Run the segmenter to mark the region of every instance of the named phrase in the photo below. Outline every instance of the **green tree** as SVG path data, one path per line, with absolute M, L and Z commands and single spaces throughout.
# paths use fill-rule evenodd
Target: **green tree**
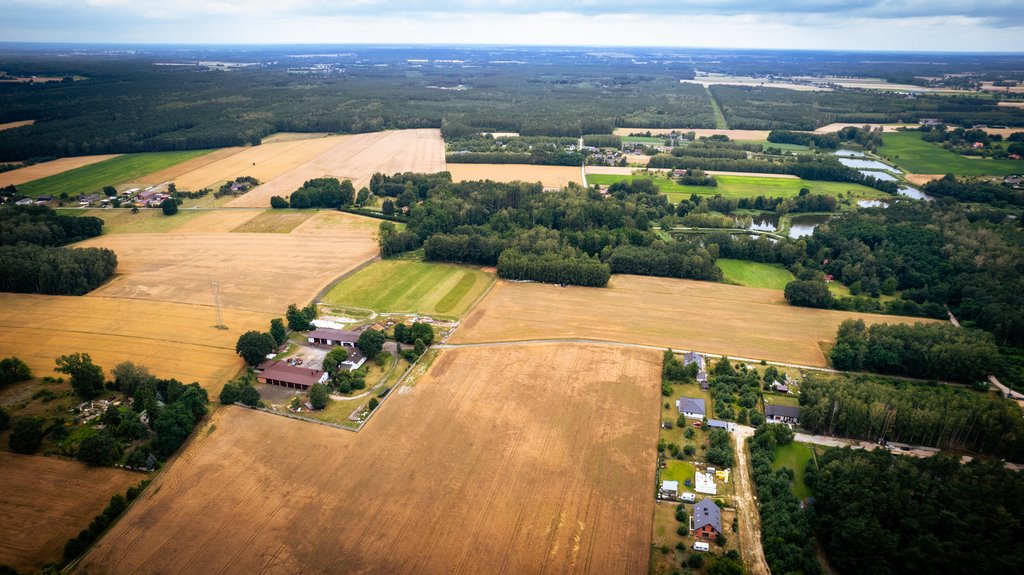
M 426 344 L 425 346 L 423 339 L 417 338 L 414 343 L 414 351 L 417 357 L 422 355 L 426 349 Z
M 11 356 L 0 360 L 0 386 L 17 382 L 30 380 L 32 377 L 30 368 L 25 363 L 15 356 Z
M 122 454 L 121 445 L 117 440 L 106 428 L 86 438 L 80 444 L 76 458 L 89 465 L 98 466 L 110 466 L 119 460 Z
M 104 378 L 102 369 L 93 363 L 90 355 L 86 353 L 76 353 L 68 355 L 64 355 L 57 358 L 55 371 L 69 375 L 70 385 L 79 396 L 86 399 L 92 398 L 103 389 Z
M 0 406 L 0 432 L 5 431 L 10 428 L 10 415 L 8 411 L 4 407 Z
M 373 411 L 378 407 L 379 403 L 378 398 L 374 397 L 369 400 L 368 405 L 369 411 Z
M 383 332 L 372 329 L 368 329 L 361 333 L 357 341 L 356 346 L 367 358 L 374 359 L 382 350 L 385 339 Z
M 164 215 L 168 216 L 175 215 L 178 211 L 178 205 L 177 201 L 173 198 L 165 198 L 161 203 L 161 208 Z
M 326 354 L 322 364 L 323 370 L 328 373 L 332 374 L 337 371 L 341 363 L 348 359 L 348 351 L 342 347 L 335 347 Z
M 280 318 L 275 318 L 271 320 L 269 333 L 274 340 L 276 345 L 280 346 L 287 341 L 287 332 L 283 320 Z
M 39 417 L 28 417 L 24 418 L 20 418 L 14 422 L 8 440 L 8 444 L 11 450 L 17 453 L 26 454 L 34 453 L 39 447 L 44 436 L 43 429 L 43 419 Z
M 798 306 L 818 308 L 828 308 L 832 307 L 835 301 L 826 283 L 820 280 L 797 280 L 788 283 L 785 287 L 784 294 L 786 299 L 791 305 Z
M 195 424 L 195 420 L 191 411 L 184 405 L 180 403 L 174 403 L 162 409 L 153 426 L 156 436 L 153 443 L 156 452 L 165 457 L 175 452 L 187 438 Z
M 270 204 L 273 209 L 285 209 L 289 208 L 289 204 L 288 200 L 282 197 L 276 195 L 271 197 Z
M 429 323 L 421 322 L 414 322 L 411 328 L 409 335 L 410 340 L 421 339 L 425 345 L 429 345 L 433 343 L 435 335 L 433 328 Z
M 386 215 L 390 215 L 394 214 L 395 210 L 395 205 L 393 201 L 389 199 L 384 199 L 382 206 L 382 213 Z
M 267 356 L 274 351 L 276 345 L 272 336 L 267 333 L 253 330 L 247 332 L 240 336 L 236 344 L 236 353 L 242 357 L 250 366 L 255 366 L 262 362 Z
M 155 389 L 156 379 L 150 372 L 146 366 L 129 362 L 123 362 L 116 365 L 112 371 L 112 375 L 119 390 L 133 397 L 140 394 L 140 391 L 147 389 Z
M 105 195 L 109 197 L 114 197 L 118 193 L 116 188 L 108 185 L 109 186 L 104 186 L 102 190 Z
M 317 383 L 312 385 L 309 394 L 309 400 L 314 409 L 321 410 L 325 408 L 329 401 L 329 393 L 327 387 L 323 384 Z

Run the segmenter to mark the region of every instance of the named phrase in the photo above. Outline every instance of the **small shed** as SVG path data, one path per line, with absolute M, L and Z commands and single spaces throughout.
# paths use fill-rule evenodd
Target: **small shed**
M 673 499 L 677 497 L 679 489 L 678 481 L 662 481 L 660 489 L 660 493 L 663 498 L 671 498 Z

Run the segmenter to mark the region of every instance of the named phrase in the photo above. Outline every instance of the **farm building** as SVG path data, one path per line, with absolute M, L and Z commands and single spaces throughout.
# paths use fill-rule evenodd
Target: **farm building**
M 705 418 L 706 412 L 705 403 L 704 399 L 700 398 L 683 397 L 675 402 L 679 412 L 688 418 L 701 419 Z
M 662 481 L 660 489 L 660 497 L 667 499 L 675 499 L 678 494 L 678 481 Z
M 770 423 L 786 423 L 799 424 L 800 407 L 780 405 L 765 405 L 765 412 L 766 420 Z
M 692 363 L 696 363 L 698 371 L 697 370 L 696 379 L 702 389 L 707 390 L 708 388 L 708 384 L 705 360 L 702 355 L 694 352 L 689 352 L 684 355 L 683 360 L 684 367 Z
M 257 377 L 260 383 L 276 385 L 292 389 L 309 390 L 313 384 L 326 382 L 328 375 L 322 371 L 288 365 L 286 361 L 279 361 L 262 370 Z
M 713 472 L 709 473 L 703 473 L 699 471 L 695 473 L 695 490 L 699 493 L 710 495 L 714 495 L 717 494 L 717 486 L 715 482 L 715 475 Z
M 788 387 L 785 383 L 781 383 L 776 380 L 773 380 L 772 384 L 773 390 L 779 393 L 784 393 L 788 394 L 790 391 Z
M 355 343 L 359 340 L 359 332 L 325 328 L 318 328 L 311 331 L 307 334 L 307 339 L 308 343 L 316 345 L 355 347 Z
M 694 505 L 690 528 L 696 538 L 703 539 L 713 539 L 717 534 L 722 533 L 721 511 L 710 498 L 707 498 Z
M 722 429 L 731 432 L 735 430 L 735 424 L 731 424 L 728 422 L 722 420 L 712 419 L 708 419 L 707 426 L 713 429 Z

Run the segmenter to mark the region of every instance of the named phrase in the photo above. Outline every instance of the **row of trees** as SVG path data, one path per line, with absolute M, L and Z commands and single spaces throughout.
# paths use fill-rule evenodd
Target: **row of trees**
M 567 284 L 594 287 L 604 287 L 610 278 L 610 265 L 580 254 L 570 247 L 558 252 L 531 253 L 513 249 L 504 250 L 498 259 L 497 266 L 498 275 L 503 278 L 513 280 L 529 280 L 550 283 Z
M 350 180 L 339 181 L 336 177 L 323 177 L 305 181 L 300 188 L 293 192 L 287 202 L 278 196 L 271 197 L 271 207 L 277 209 L 290 207 L 298 209 L 311 208 L 323 208 L 334 209 L 352 205 L 356 198 L 356 192 Z
M 83 295 L 105 283 L 116 272 L 117 258 L 113 251 L 105 248 L 82 248 L 76 249 L 27 245 L 14 246 L 0 246 L 0 267 L 4 272 L 0 277 L 0 291 L 24 293 L 38 293 L 58 295 Z
M 613 249 L 607 259 L 611 273 L 618 273 L 683 278 L 711 281 L 719 281 L 722 277 L 722 270 L 715 265 L 716 258 L 706 249 L 698 243 L 671 242 L 667 244 L 663 242 L 656 242 L 649 246 L 643 247 L 631 245 L 621 245 Z
M 949 323 L 933 324 L 876 324 L 866 328 L 864 321 L 847 319 L 838 328 L 836 344 L 831 351 L 832 364 L 837 370 L 868 371 L 925 378 L 972 383 L 985 379 L 998 363 L 999 351 L 990 335 L 980 330 L 956 327 Z
M 884 383 L 866 376 L 854 378 L 842 377 L 829 378 L 811 375 L 801 384 L 801 425 L 813 432 L 876 441 L 883 440 L 930 446 L 946 449 L 963 449 L 999 456 L 1018 461 L 1024 456 L 1024 421 L 1020 416 L 1020 409 L 1014 403 L 982 393 L 961 388 L 900 382 Z
M 522 164 L 568 166 L 581 166 L 586 157 L 582 152 L 560 149 L 536 149 L 528 153 L 494 152 L 470 153 L 446 153 L 446 162 L 456 164 Z
M 20 243 L 52 247 L 61 246 L 98 236 L 102 233 L 103 220 L 90 216 L 81 216 L 75 217 L 59 215 L 49 207 L 40 205 L 23 206 L 7 205 L 0 208 L 0 246 L 15 245 Z
M 942 178 L 927 183 L 921 188 L 925 193 L 939 197 L 948 197 L 963 202 L 972 202 L 992 204 L 999 206 L 1012 205 L 1019 206 L 1024 205 L 1024 190 L 1018 190 L 996 183 L 979 179 L 961 179 L 952 174 L 948 174 Z

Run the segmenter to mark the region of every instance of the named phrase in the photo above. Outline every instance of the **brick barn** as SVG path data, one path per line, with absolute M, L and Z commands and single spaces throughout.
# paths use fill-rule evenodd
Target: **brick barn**
M 286 361 L 279 361 L 266 368 L 258 374 L 258 380 L 262 383 L 276 385 L 292 389 L 308 391 L 313 384 L 326 382 L 328 374 L 322 371 L 289 365 Z

